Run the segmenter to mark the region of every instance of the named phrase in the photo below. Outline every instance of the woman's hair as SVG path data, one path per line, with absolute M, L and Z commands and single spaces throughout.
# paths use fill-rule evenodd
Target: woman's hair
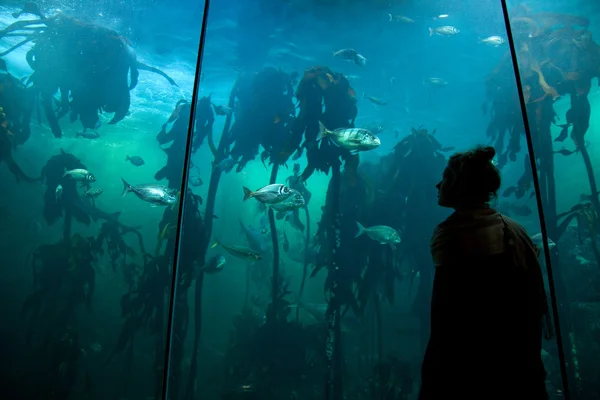
M 491 199 L 496 197 L 501 184 L 501 177 L 498 168 L 493 164 L 492 160 L 496 153 L 494 148 L 490 146 L 480 146 L 468 151 L 454 154 L 449 158 L 448 167 L 454 174 L 453 192 L 461 203 L 468 203 L 473 204 L 488 203 Z

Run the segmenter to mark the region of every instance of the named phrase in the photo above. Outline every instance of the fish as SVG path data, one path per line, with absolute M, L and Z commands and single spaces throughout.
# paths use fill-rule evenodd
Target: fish
M 491 36 L 483 39 L 479 39 L 479 43 L 483 43 L 494 47 L 497 47 L 507 42 L 505 40 L 503 37 L 499 36 Z
M 84 169 L 72 169 L 74 170 L 69 170 L 64 173 L 63 177 L 69 177 L 74 180 L 76 181 L 83 182 L 94 182 L 97 180 L 96 179 L 93 174 L 92 174 L 88 171 Z
M 76 133 L 76 137 L 82 137 L 88 139 L 96 139 L 100 137 L 99 133 L 95 131 L 93 131 L 89 132 L 84 130 L 84 131 Z
M 438 15 L 439 16 L 433 18 L 434 20 L 437 19 L 444 19 L 449 17 L 449 15 L 447 14 L 442 14 Z
M 162 185 L 152 184 L 145 184 L 133 186 L 128 183 L 121 177 L 124 186 L 122 196 L 125 196 L 127 193 L 132 192 L 139 198 L 144 201 L 156 206 L 164 206 L 173 204 L 177 202 L 177 197 L 172 190 Z
M 289 197 L 292 193 L 291 189 L 285 185 L 281 184 L 270 184 L 259 189 L 255 191 L 251 191 L 248 187 L 243 186 L 244 195 L 243 202 L 251 198 L 255 198 L 257 200 L 262 203 L 269 204 L 274 204 L 283 201 Z
M 231 156 L 229 156 L 216 164 L 213 163 L 213 171 L 217 170 L 223 172 L 227 173 L 231 171 L 234 166 L 235 166 L 236 162 Z
M 425 83 L 435 86 L 444 86 L 448 85 L 448 82 L 445 80 L 441 78 L 437 78 L 433 77 L 434 78 L 428 78 L 423 81 Z
M 262 259 L 262 256 L 251 249 L 243 246 L 231 245 L 227 245 L 222 243 L 216 239 L 211 247 L 212 249 L 218 246 L 222 246 L 227 252 L 236 257 L 243 260 L 252 261 L 258 261 Z
M 382 244 L 389 244 L 395 251 L 395 244 L 401 243 L 401 239 L 399 234 L 395 229 L 388 226 L 382 225 L 378 225 L 366 228 L 361 224 L 357 221 L 358 233 L 354 236 L 357 238 L 364 234 L 365 234 L 370 238 Z
M 250 225 L 245 225 L 240 218 L 239 222 L 241 231 L 243 232 L 245 236 L 250 248 L 259 254 L 264 254 L 268 251 L 268 246 L 266 238 L 263 232 L 256 229 Z
M 326 128 L 321 122 L 319 122 L 320 130 L 317 141 L 321 140 L 325 138 L 329 138 L 338 146 L 348 150 L 354 154 L 361 151 L 366 151 L 374 149 L 380 146 L 381 142 L 379 138 L 366 129 L 358 128 L 342 128 L 331 131 Z
M 563 156 L 568 156 L 573 154 L 577 151 L 573 151 L 566 149 L 561 149 L 556 151 L 555 151 L 552 153 L 558 154 L 565 155 Z
M 0 70 L 2 70 L 6 72 L 8 72 L 8 68 L 5 60 L 4 60 L 0 58 Z
M 189 178 L 189 184 L 194 187 L 198 187 L 203 185 L 203 180 L 198 176 L 194 176 Z
M 540 247 L 543 247 L 543 238 L 541 232 L 530 237 L 533 242 Z M 547 241 L 549 249 L 552 249 L 557 246 L 555 242 L 553 242 L 549 237 Z
M 63 188 L 62 185 L 58 184 L 55 190 L 55 197 L 57 204 L 61 198 L 62 192 L 63 192 Z
M 141 166 L 145 164 L 145 161 L 139 156 L 131 156 L 127 155 L 125 161 L 129 161 L 132 165 L 137 166 Z
M 222 116 L 227 116 L 231 114 L 232 112 L 232 108 L 226 105 L 216 105 L 213 103 L 211 103 L 214 110 L 217 115 Z
M 99 188 L 91 188 L 85 192 L 85 196 L 89 197 L 93 199 L 98 197 L 99 196 L 103 193 L 103 189 Z
M 271 205 L 271 208 L 278 212 L 284 212 L 296 210 L 303 207 L 305 205 L 305 201 L 301 193 L 294 189 L 290 189 L 292 193 L 289 197 L 282 201 Z
M 440 26 L 442 27 L 433 28 L 429 27 L 429 36 L 433 36 L 435 34 L 439 36 L 453 36 L 461 32 L 460 31 L 460 30 L 452 26 Z
M 363 56 L 353 49 L 341 49 L 341 50 L 333 52 L 333 56 L 345 60 L 350 61 L 354 61 L 358 65 L 362 66 L 366 65 L 367 59 Z
M 397 22 L 410 23 L 414 23 L 414 20 L 411 19 L 402 15 L 396 15 L 388 14 L 389 18 L 389 22 Z
M 358 54 L 356 50 L 352 49 L 340 49 L 342 50 L 335 51 L 333 52 L 333 56 L 339 58 L 350 61 L 354 61 L 357 54 Z
M 221 255 L 217 255 L 212 257 L 206 264 L 198 270 L 207 274 L 214 274 L 219 272 L 223 270 L 224 266 L 226 265 L 226 261 L 225 257 Z
M 384 106 L 388 104 L 387 102 L 378 98 L 370 96 L 367 96 L 363 91 L 363 97 L 375 104 L 378 105 Z

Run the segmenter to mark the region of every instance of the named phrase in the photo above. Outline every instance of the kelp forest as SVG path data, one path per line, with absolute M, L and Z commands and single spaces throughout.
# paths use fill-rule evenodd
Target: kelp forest
M 33 247 L 27 258 L 34 284 L 21 307 L 25 342 L 37 361 L 28 374 L 28 398 L 50 399 L 97 398 L 100 388 L 116 399 L 333 400 L 410 400 L 419 388 L 420 363 L 429 337 L 430 303 L 434 272 L 429 243 L 434 227 L 451 212 L 436 205 L 436 189 L 453 146 L 435 133 L 443 129 L 430 119 L 405 127 L 404 134 L 384 137 L 392 144 L 376 162 L 321 137 L 323 124 L 329 131 L 356 127 L 360 108 L 373 106 L 357 96 L 353 81 L 334 64 L 313 66 L 301 72 L 268 67 L 238 74 L 226 104 L 218 104 L 214 94 L 203 90 L 194 105 L 191 99 L 180 99 L 151 134 L 166 161 L 153 175 L 177 201 L 159 210 L 162 216 L 149 237 L 146 225 L 122 223 L 121 212 L 111 212 L 96 204 L 90 173 L 82 182 L 67 175 L 74 171 L 89 171 L 85 161 L 66 146 L 47 159 L 38 177 L 29 176 L 16 161 L 18 149 L 31 139 L 31 122 L 42 110 L 53 139 L 63 138 L 62 117 L 81 123 L 84 135 L 98 128 L 101 113 L 114 113 L 110 126 L 129 116 L 132 92 L 142 72 L 159 75 L 174 89 L 178 84 L 164 72 L 138 60 L 132 44 L 117 32 L 58 13 L 47 18 L 38 8 L 24 9 L 36 19 L 16 21 L 0 31 L 0 38 L 17 37 L 22 41 L 0 53 L 2 58 L 26 44 L 32 45 L 24 60 L 34 72 L 26 79 L 0 74 L 0 159 L 19 183 L 45 186 L 41 212 L 46 226 L 61 228 L 61 240 Z M 523 160 L 523 174 L 515 185 L 505 188 L 499 197 L 519 201 L 536 197 L 532 173 L 537 171 L 550 252 L 570 387 L 583 400 L 586 394 L 600 392 L 598 357 L 600 353 L 600 253 L 598 239 L 600 199 L 586 137 L 590 126 L 591 109 L 588 97 L 594 79 L 600 78 L 600 46 L 593 40 L 586 17 L 534 11 L 519 5 L 509 11 L 534 151 L 527 152 L 519 94 L 515 88 L 512 58 L 509 50 L 485 81 L 488 128 L 477 140 L 491 142 L 497 151 L 499 169 Z M 220 306 L 208 303 L 206 292 L 222 263 L 209 252 L 220 244 L 231 255 L 241 247 L 218 243 L 215 226 L 221 222 L 217 212 L 226 174 L 246 174 L 251 163 L 267 170 L 264 184 L 285 184 L 302 196 L 302 206 L 288 213 L 264 206 L 265 226 L 260 229 L 270 248 L 238 271 L 244 280 L 243 305 L 232 318 L 219 364 L 211 365 L 205 356 L 206 308 Z M 105 348 L 81 345 L 81 336 L 92 315 L 103 314 L 95 308 L 97 274 L 108 259 L 108 272 L 125 286 L 108 296 L 120 310 L 118 325 L 112 320 L 102 329 L 115 331 Z M 559 209 L 557 202 L 556 161 L 564 156 L 584 163 L 590 190 L 568 209 Z M 357 234 L 357 222 L 367 227 L 386 225 L 397 229 L 402 241 L 391 247 Z M 311 311 L 303 301 L 311 282 L 323 282 L 324 309 Z M 315 209 L 311 183 L 316 174 L 327 180 L 322 207 Z M 191 170 L 210 177 L 205 197 L 192 191 Z M 288 266 L 293 254 L 300 270 L 298 282 L 289 279 Z M 301 238 L 299 250 L 293 252 L 287 235 L 292 228 Z M 396 354 L 399 343 L 410 343 L 414 358 Z M 550 367 L 548 380 L 562 388 L 560 372 Z M 186 164 L 186 154 L 202 157 L 202 165 Z M 553 342 L 546 350 L 554 361 L 559 351 Z M 557 111 L 565 98 L 570 102 L 567 112 Z M 124 194 L 136 190 L 123 179 Z M 305 312 L 311 315 L 315 323 L 306 323 Z M 242 203 L 242 190 L 232 192 Z
M 595 173 L 587 148 L 589 144 L 585 137 L 590 125 L 591 108 L 588 97 L 594 78 L 600 77 L 600 48 L 588 30 L 589 20 L 580 16 L 531 11 L 524 5 L 510 10 L 511 24 L 519 66 L 539 181 L 540 193 L 549 240 L 558 244 L 550 252 L 557 297 L 561 300 L 558 309 L 564 333 L 563 339 L 570 383 L 576 393 L 597 393 L 599 389 L 597 379 L 598 369 L 596 360 L 600 350 L 597 322 L 600 310 L 598 299 L 600 274 L 584 265 L 580 260 L 587 258 L 600 265 L 597 237 L 600 209 Z M 523 123 L 518 98 L 507 83 L 512 62 L 508 53 L 503 60 L 488 77 L 486 87 L 491 119 L 486 132 L 500 154 L 499 167 L 515 160 L 521 150 Z M 589 181 L 589 192 L 581 195 L 581 201 L 567 210 L 557 209 L 557 192 L 561 190 L 561 182 L 557 182 L 555 176 L 557 157 L 581 158 Z M 505 189 L 501 196 L 519 199 L 535 196 L 532 178 L 532 163 L 525 149 L 524 172 L 517 185 Z M 569 109 L 564 114 L 556 112 L 555 103 L 561 97 L 569 100 Z

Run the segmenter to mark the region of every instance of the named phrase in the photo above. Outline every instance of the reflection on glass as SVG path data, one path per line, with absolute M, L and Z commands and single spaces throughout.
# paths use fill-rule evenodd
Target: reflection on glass
M 599 75 L 598 63 L 600 48 L 592 35 L 595 28 L 587 17 L 593 15 L 584 3 L 558 1 L 551 5 L 516 3 L 509 11 L 534 149 L 540 180 L 541 197 L 551 250 L 551 265 L 554 273 L 571 396 L 580 399 L 597 398 L 600 390 L 598 363 L 599 345 L 596 322 L 598 318 L 598 275 L 596 270 L 600 261 L 597 242 L 598 217 L 600 210 L 595 174 L 597 166 L 591 134 L 594 118 L 593 108 L 596 79 Z M 506 151 L 511 154 L 519 153 L 518 140 L 515 134 Z M 506 98 L 507 107 L 518 107 L 517 101 Z
M 164 370 L 169 284 L 175 245 L 171 232 L 176 228 L 184 149 L 180 145 L 187 135 L 186 111 L 179 99 L 190 98 L 200 29 L 191 9 L 177 10 L 151 2 L 50 2 L 3 6 L 0 10 L 0 158 L 9 168 L 0 172 L 5 194 L 2 201 L 2 276 L 3 362 L 3 393 L 9 398 L 84 399 L 161 398 Z M 173 115 L 164 131 L 160 131 L 176 103 L 178 115 Z

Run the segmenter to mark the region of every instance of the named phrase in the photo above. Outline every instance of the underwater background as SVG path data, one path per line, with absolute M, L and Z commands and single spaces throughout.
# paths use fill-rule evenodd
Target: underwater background
M 420 365 L 428 334 L 433 265 L 429 253 L 429 236 L 450 211 L 437 206 L 436 189 L 449 155 L 483 143 L 495 146 L 504 184 L 493 206 L 521 223 L 545 251 L 542 256 L 549 274 L 548 286 L 563 335 L 543 345 L 551 398 L 598 399 L 600 388 L 600 254 L 597 247 L 600 207 L 594 172 L 598 167 L 598 101 L 600 5 L 590 1 L 507 1 L 522 88 L 518 90 L 501 1 L 217 0 L 206 2 L 155 0 L 124 1 L 43 1 L 28 3 L 0 1 L 0 180 L 3 189 L 0 204 L 1 383 L 7 399 L 417 399 Z M 303 199 L 298 205 L 269 202 L 256 192 L 270 184 L 286 185 Z M 363 130 L 346 142 L 331 137 L 344 128 L 363 128 L 381 143 L 367 150 Z M 378 226 L 392 229 L 401 239 L 375 237 Z M 528 144 L 521 103 L 526 106 L 532 148 Z M 538 198 L 545 218 L 542 230 Z

